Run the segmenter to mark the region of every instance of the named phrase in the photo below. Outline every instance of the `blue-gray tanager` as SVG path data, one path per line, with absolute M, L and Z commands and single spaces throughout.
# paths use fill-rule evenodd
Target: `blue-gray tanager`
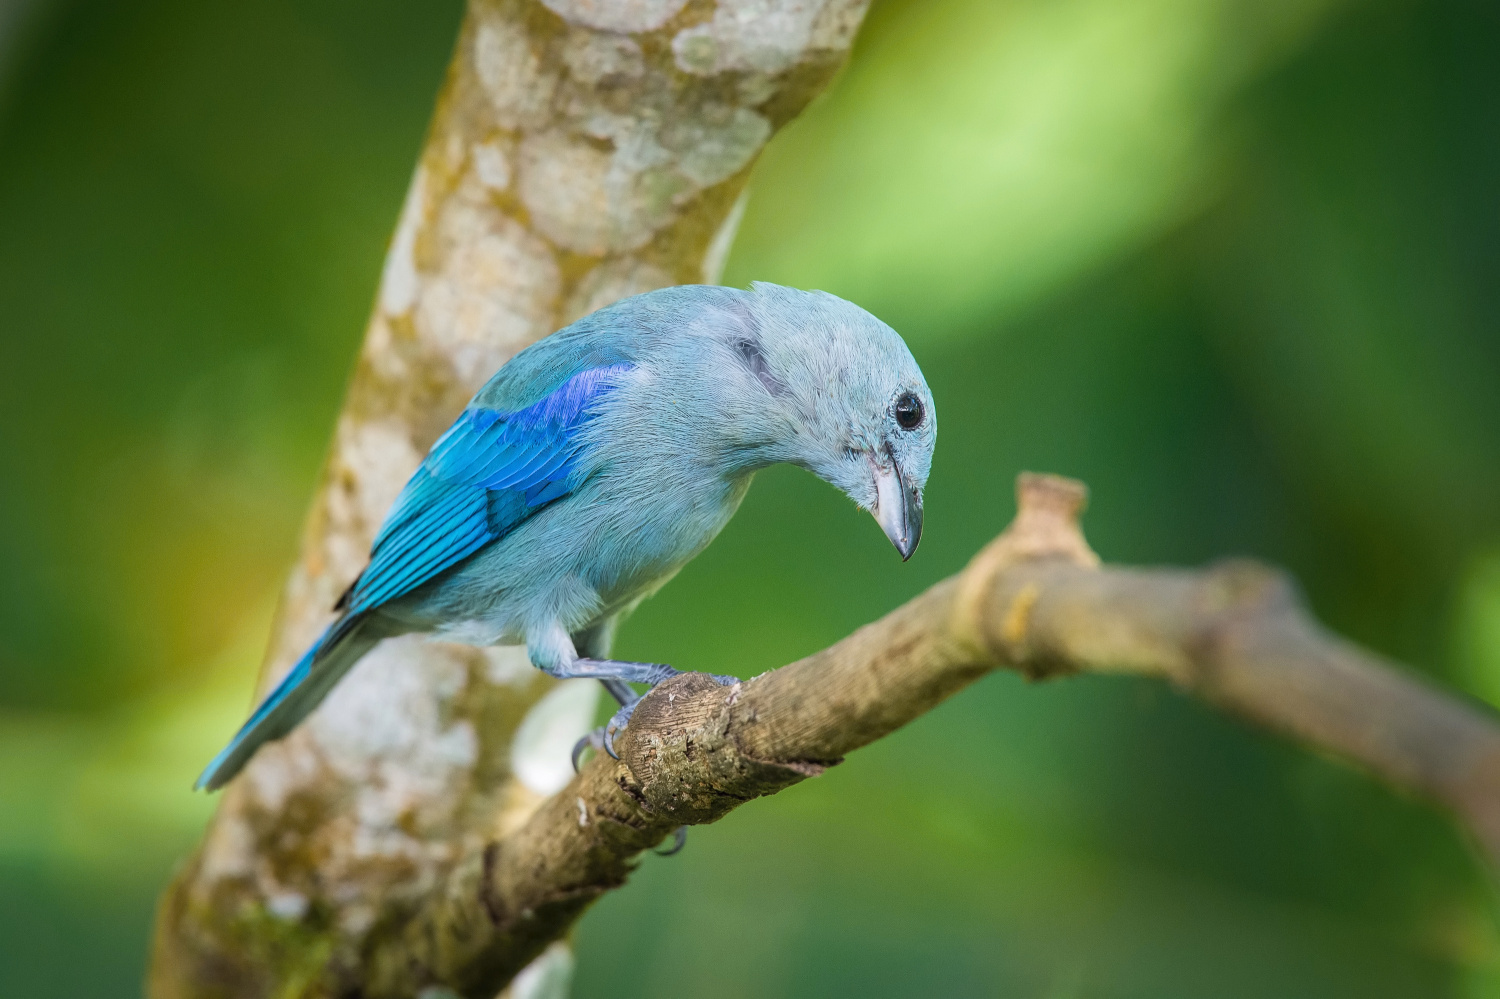
M 935 443 L 935 416 L 929 388 L 901 337 L 871 314 L 830 294 L 756 283 L 751 290 L 688 285 L 641 294 L 600 310 L 521 351 L 488 382 L 431 450 L 399 496 L 373 543 L 370 563 L 334 608 L 341 613 L 200 776 L 197 787 L 216 789 L 235 776 L 261 745 L 290 732 L 362 656 L 383 638 L 414 632 L 476 645 L 525 644 L 532 663 L 554 677 L 599 677 L 622 704 L 601 739 L 608 750 L 639 699 L 625 682 L 657 683 L 679 672 L 668 666 L 607 659 L 618 622 L 708 545 L 737 509 L 756 470 L 781 461 L 805 468 L 840 489 L 874 516 L 904 559 L 912 555 L 921 531 L 922 498 Z

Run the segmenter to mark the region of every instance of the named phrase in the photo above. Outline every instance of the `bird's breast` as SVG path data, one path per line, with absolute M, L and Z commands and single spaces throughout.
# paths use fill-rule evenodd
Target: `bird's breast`
M 629 602 L 660 586 L 707 546 L 725 526 L 741 503 L 750 482 L 748 477 L 727 481 L 711 475 L 695 479 L 680 475 L 662 474 L 649 483 L 600 483 L 613 494 L 608 505 L 613 513 L 602 522 L 594 544 L 592 582 L 607 604 Z

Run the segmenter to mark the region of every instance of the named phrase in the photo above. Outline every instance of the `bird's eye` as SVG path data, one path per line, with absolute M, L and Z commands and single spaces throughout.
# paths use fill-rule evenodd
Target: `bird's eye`
M 893 411 L 896 421 L 900 427 L 906 430 L 912 430 L 921 425 L 924 417 L 924 409 L 921 401 L 914 393 L 907 392 L 899 396 L 894 403 Z

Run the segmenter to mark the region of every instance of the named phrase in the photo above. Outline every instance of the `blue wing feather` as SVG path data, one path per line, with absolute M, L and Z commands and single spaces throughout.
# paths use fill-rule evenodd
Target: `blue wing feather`
M 532 405 L 506 414 L 480 405 L 467 410 L 438 441 L 400 495 L 372 545 L 371 561 L 349 595 L 348 614 L 359 614 L 406 594 L 510 531 L 543 506 L 566 496 L 577 485 L 573 480 L 583 430 L 604 394 L 614 387 L 629 365 L 613 364 L 578 372 Z

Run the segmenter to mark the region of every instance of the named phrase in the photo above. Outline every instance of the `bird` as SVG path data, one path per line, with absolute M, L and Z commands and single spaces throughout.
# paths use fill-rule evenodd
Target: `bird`
M 619 623 L 709 544 L 739 508 L 756 471 L 779 462 L 800 466 L 840 490 L 874 517 L 904 562 L 919 545 L 923 497 L 936 441 L 936 417 L 931 392 L 907 345 L 896 331 L 865 310 L 832 294 L 758 282 L 745 289 L 713 285 L 672 286 L 629 297 L 586 316 L 516 353 L 481 389 L 431 449 L 398 496 L 374 539 L 368 564 L 332 608 L 338 615 L 199 776 L 195 788 L 214 791 L 238 774 L 260 747 L 291 732 L 367 652 L 385 638 L 412 633 L 479 646 L 524 645 L 532 665 L 556 678 L 598 678 L 621 706 L 591 741 L 617 757 L 614 743 L 640 700 L 630 683 L 652 686 L 680 672 L 666 664 L 613 661 L 609 652 Z

